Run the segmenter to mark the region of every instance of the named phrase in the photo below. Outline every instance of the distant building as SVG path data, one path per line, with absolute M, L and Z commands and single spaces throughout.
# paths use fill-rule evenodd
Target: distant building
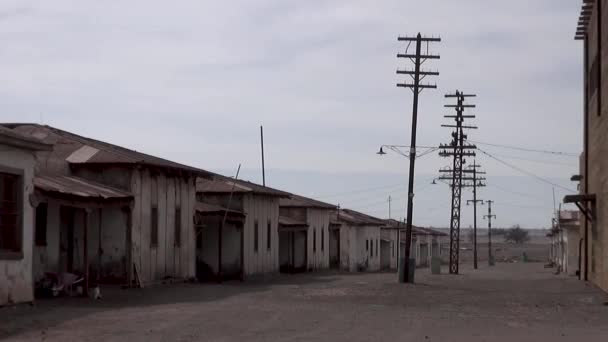
M 567 203 L 576 203 L 582 211 L 581 222 L 581 237 L 583 241 L 581 269 L 581 278 L 592 282 L 604 290 L 608 292 L 608 199 L 605 189 L 605 185 L 608 181 L 608 168 L 605 162 L 608 143 L 607 127 L 608 123 L 608 102 L 604 96 L 608 91 L 608 45 L 605 40 L 608 30 L 608 20 L 604 19 L 608 8 L 608 1 L 603 0 L 595 1 L 581 1 L 583 5 L 575 38 L 582 41 L 584 66 L 583 81 L 583 153 L 580 165 L 580 174 L 572 179 L 580 181 L 580 194 L 567 196 L 563 200 Z
M 381 269 L 381 228 L 387 224 L 382 220 L 353 210 L 345 209 L 340 209 L 331 220 L 340 225 L 339 231 L 340 261 L 341 269 L 352 272 L 363 271 L 377 271 Z
M 580 269 L 580 250 L 583 246 L 580 237 L 580 224 L 579 211 L 560 210 L 558 213 L 558 219 L 556 224 L 549 234 L 551 241 L 551 261 L 557 265 L 560 271 L 570 275 L 576 275 Z
M 34 173 L 37 151 L 49 151 L 52 147 L 33 138 L 22 135 L 5 128 L 0 127 L 0 189 L 0 307 L 9 304 L 24 302 L 31 302 L 34 298 L 33 259 L 35 203 L 32 203 L 34 191 Z
M 412 246 L 410 250 L 410 257 L 415 258 L 417 267 L 429 267 L 433 257 L 445 258 L 444 252 L 447 238 L 447 234 L 431 228 L 426 228 L 413 226 L 412 235 Z M 384 249 L 382 251 L 384 256 L 381 261 L 383 268 L 397 268 L 399 258 L 405 252 L 406 231 L 406 227 L 405 223 L 393 219 L 389 219 L 385 221 L 387 226 L 382 227 L 382 238 L 385 243 L 384 245 L 389 252 Z M 397 241 L 400 241 L 399 246 L 396 246 Z

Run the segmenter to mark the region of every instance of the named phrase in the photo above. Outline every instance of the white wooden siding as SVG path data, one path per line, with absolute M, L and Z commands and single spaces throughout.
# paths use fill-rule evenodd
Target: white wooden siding
M 246 275 L 274 273 L 279 271 L 279 243 L 278 226 L 279 204 L 278 197 L 260 196 L 253 194 L 246 194 L 243 199 L 243 205 L 246 216 L 244 226 L 244 267 Z M 269 249 L 267 246 L 267 224 L 269 220 L 271 224 L 271 244 Z M 256 219 L 258 223 L 258 248 L 257 252 L 254 250 L 255 238 L 254 236 Z
M 160 174 L 154 178 L 147 169 L 134 170 L 131 184 L 134 201 L 132 228 L 132 253 L 133 261 L 137 266 L 140 273 L 140 279 L 143 283 L 160 280 L 168 276 L 178 278 L 189 278 L 195 276 L 195 237 L 193 220 L 195 199 L 195 184 L 193 178 L 174 177 Z M 152 247 L 150 243 L 151 231 L 151 207 L 153 203 L 157 205 L 158 211 L 158 246 Z M 180 225 L 181 242 L 179 246 L 175 246 L 175 211 L 179 206 L 181 214 L 181 227 Z

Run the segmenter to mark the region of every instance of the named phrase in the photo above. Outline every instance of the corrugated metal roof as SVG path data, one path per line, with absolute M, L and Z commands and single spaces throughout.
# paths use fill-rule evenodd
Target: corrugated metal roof
M 313 199 L 294 194 L 291 194 L 291 198 L 285 198 L 280 200 L 280 206 L 285 207 L 299 207 L 314 208 L 327 209 L 334 210 L 338 207 L 335 205 L 323 202 Z
M 132 198 L 132 194 L 128 192 L 97 183 L 77 177 L 69 176 L 36 176 L 34 179 L 34 184 L 37 189 L 46 192 L 79 197 L 86 199 L 104 200 L 121 199 L 127 199 Z
M 30 123 L 24 123 L 10 124 L 6 123 L 0 125 L 7 127 L 26 135 L 36 135 L 42 137 L 52 143 L 57 143 L 57 139 L 53 139 L 43 132 L 42 129 L 59 137 L 65 141 L 77 142 L 79 144 L 74 144 L 74 149 L 69 151 L 65 159 L 72 164 L 136 164 L 187 171 L 193 173 L 206 177 L 210 177 L 211 173 L 205 170 L 185 165 L 112 144 L 105 142 L 81 136 L 56 128 L 49 126 Z M 62 145 L 66 145 L 64 141 Z
M 307 227 L 308 225 L 306 222 L 297 220 L 290 217 L 283 216 L 279 216 L 279 224 L 280 226 L 289 227 L 297 227 L 295 226 L 303 227 Z
M 220 214 L 223 215 L 227 212 L 227 208 L 216 204 L 212 204 L 203 202 L 196 202 L 195 207 L 196 211 L 202 214 L 212 215 L 216 215 Z M 228 210 L 228 216 L 234 216 L 245 217 L 245 215 L 242 211 L 234 210 Z
M 384 220 L 367 215 L 353 210 L 347 209 L 340 209 L 337 215 L 337 220 L 351 225 L 362 225 L 381 226 L 385 226 L 386 224 Z
M 237 180 L 221 175 L 215 174 L 213 180 L 203 179 L 201 178 L 197 179 L 197 183 L 196 188 L 197 192 L 210 193 L 229 193 L 233 191 L 236 193 L 254 193 L 254 194 L 271 196 L 286 197 L 290 196 L 289 193 L 243 180 Z

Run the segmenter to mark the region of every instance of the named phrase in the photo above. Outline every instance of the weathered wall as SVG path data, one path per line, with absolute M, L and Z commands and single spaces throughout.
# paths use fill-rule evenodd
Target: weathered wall
M 22 240 L 22 247 L 23 257 L 17 260 L 9 260 L 0 258 L 0 306 L 15 303 L 33 301 L 33 293 L 32 267 L 34 220 L 34 211 L 29 200 L 29 196 L 33 191 L 33 185 L 32 181 L 34 169 L 35 159 L 34 154 L 29 152 L 3 145 L 0 155 L 0 165 L 5 167 L 22 170 L 23 172 L 23 214 L 22 227 L 23 231 Z
M 60 208 L 59 204 L 55 202 L 47 203 L 47 234 L 46 232 L 47 242 L 45 246 L 35 246 L 33 254 L 33 277 L 34 281 L 40 279 L 46 271 L 51 272 L 59 272 L 60 251 L 59 250 L 59 231 L 60 219 L 59 212 Z
M 243 205 L 246 216 L 244 227 L 244 266 L 246 275 L 273 273 L 279 271 L 279 240 L 278 229 L 279 201 L 277 197 L 264 196 L 252 194 L 246 194 L 243 199 Z M 255 242 L 254 235 L 256 221 L 258 224 L 258 250 L 255 251 L 254 246 Z M 268 224 L 270 224 L 270 245 L 268 245 Z
M 165 277 L 188 278 L 195 276 L 195 260 L 196 256 L 194 223 L 193 223 L 195 199 L 195 183 L 194 178 L 173 177 L 162 173 L 153 175 L 148 169 L 137 169 L 132 172 L 130 190 L 134 197 L 134 204 L 132 213 L 131 246 L 133 263 L 137 265 L 140 279 L 143 283 L 161 280 Z M 158 209 L 158 245 L 151 245 L 151 209 L 154 204 Z M 175 240 L 175 214 L 178 207 L 180 208 L 181 220 L 181 241 L 178 245 Z
M 294 232 L 294 267 L 299 268 L 303 268 L 307 264 L 306 251 L 307 240 L 307 236 L 305 232 Z
M 222 232 L 222 273 L 225 275 L 235 275 L 240 273 L 241 269 L 241 229 L 231 222 L 226 222 Z M 197 251 L 197 260 L 205 263 L 210 266 L 214 273 L 218 273 L 219 251 L 219 228 L 223 219 L 221 216 L 212 216 L 203 218 L 204 227 L 201 232 L 202 238 L 202 248 Z
M 355 272 L 359 270 L 376 271 L 381 268 L 380 261 L 380 247 L 381 231 L 380 227 L 370 226 L 355 226 L 343 225 L 344 232 L 341 231 L 341 261 L 342 269 L 347 270 L 351 272 Z
M 329 223 L 330 211 L 321 209 L 309 208 L 307 210 L 307 219 L 306 221 L 309 226 L 308 233 L 308 268 L 312 270 L 329 268 L 329 248 L 328 244 L 329 234 Z
M 608 160 L 605 156 L 605 152 L 608 147 L 608 127 L 607 112 L 608 97 L 604 96 L 608 93 L 608 47 L 608 1 L 601 0 L 602 6 L 602 26 L 601 57 L 598 53 L 598 20 L 597 3 L 594 9 L 589 23 L 588 40 L 588 64 L 587 77 L 589 93 L 587 98 L 588 116 L 588 140 L 589 148 L 588 153 L 589 165 L 587 182 L 589 186 L 586 192 L 596 194 L 597 198 L 597 217 L 594 223 L 588 226 L 589 241 L 586 241 L 589 252 L 589 280 L 608 292 L 608 200 L 605 195 L 608 182 Z M 594 89 L 595 85 L 590 81 L 594 75 L 591 74 L 593 63 L 597 55 L 601 62 L 601 68 L 598 72 L 601 76 L 601 89 Z
M 126 248 L 127 220 L 126 213 L 117 207 L 108 207 L 101 209 L 92 209 L 88 216 L 88 256 L 91 269 L 99 272 L 102 281 L 107 280 L 124 279 L 126 275 Z M 67 270 L 67 228 L 60 220 L 61 205 L 51 199 L 48 202 L 47 217 L 47 245 L 34 247 L 34 266 L 33 270 L 34 280 L 38 280 L 47 272 L 63 272 Z M 74 261 L 73 266 L 75 270 L 84 271 L 84 209 L 74 208 Z
M 291 247 L 290 236 L 291 233 L 287 231 L 279 231 L 279 263 L 280 267 L 286 267 L 290 262 L 290 251 Z

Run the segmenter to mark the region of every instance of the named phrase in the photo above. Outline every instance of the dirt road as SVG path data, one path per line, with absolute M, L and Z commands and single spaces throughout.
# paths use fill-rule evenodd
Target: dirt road
M 588 341 L 608 341 L 608 307 L 603 304 L 608 299 L 608 295 L 576 279 L 553 275 L 553 269 L 544 269 L 541 263 L 499 264 L 491 269 L 485 266 L 475 272 L 467 266 L 461 266 L 461 275 L 430 275 L 427 269 L 417 269 L 417 285 L 397 284 L 393 273 L 361 274 L 339 274 L 331 273 L 279 276 L 263 280 L 217 285 L 184 284 L 135 290 L 104 289 L 104 299 L 96 302 L 83 299 L 63 299 L 40 301 L 33 307 L 0 308 L 0 338 L 28 341 L 252 341 L 544 341 L 571 341 L 582 338 Z

